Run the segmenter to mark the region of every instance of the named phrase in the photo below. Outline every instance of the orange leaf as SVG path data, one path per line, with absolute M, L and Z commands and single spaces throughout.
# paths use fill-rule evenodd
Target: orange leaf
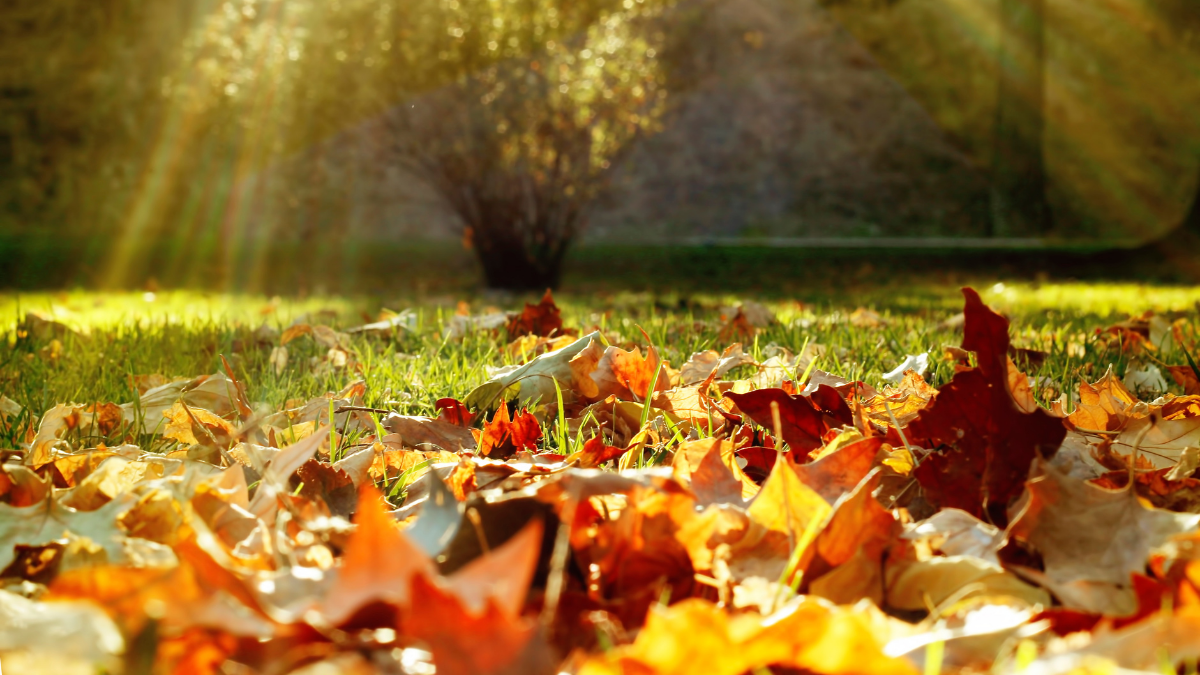
M 502 401 L 492 421 L 485 425 L 479 439 L 479 455 L 495 459 L 506 459 L 523 450 L 537 451 L 537 441 L 542 437 L 541 428 L 535 417 L 529 412 L 520 412 L 510 421 L 506 402 Z
M 883 652 L 885 640 L 875 635 L 872 624 L 865 613 L 830 606 L 816 599 L 799 599 L 769 617 L 752 614 L 731 615 L 705 600 L 688 599 L 668 607 L 656 606 L 632 645 L 614 650 L 584 662 L 579 675 L 603 675 L 635 672 L 641 675 L 689 675 L 695 673 L 710 675 L 736 675 L 774 666 L 795 668 L 816 675 L 916 675 L 916 668 L 905 659 L 887 657 Z
M 320 610 L 325 619 L 333 626 L 342 625 L 359 610 L 373 602 L 389 603 L 404 609 L 409 607 L 414 578 L 434 574 L 433 561 L 399 529 L 395 520 L 384 510 L 382 496 L 372 485 L 366 484 L 360 491 L 355 517 L 356 529 L 349 539 L 337 575 L 320 602 Z

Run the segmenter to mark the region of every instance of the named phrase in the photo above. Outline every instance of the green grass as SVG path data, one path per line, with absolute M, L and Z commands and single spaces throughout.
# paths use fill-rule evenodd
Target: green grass
M 278 411 L 290 399 L 306 399 L 336 390 L 361 377 L 368 382 L 364 405 L 412 414 L 433 414 L 436 399 L 448 396 L 460 398 L 488 379 L 487 369 L 513 362 L 503 351 L 507 336 L 478 332 L 458 341 L 444 338 L 443 327 L 454 311 L 457 297 L 315 297 L 279 300 L 259 296 L 169 292 L 155 294 L 72 292 L 0 295 L 0 392 L 38 416 L 58 403 L 127 402 L 137 398 L 128 376 L 156 373 L 171 377 L 207 374 L 221 370 L 221 355 L 228 357 L 252 399 Z M 962 297 L 954 285 L 918 281 L 905 284 L 881 282 L 848 291 L 820 290 L 764 301 L 780 319 L 745 348 L 757 358 L 771 342 L 797 352 L 808 342 L 826 346 L 828 354 L 815 367 L 879 387 L 881 374 L 895 367 L 907 354 L 930 352 L 932 368 L 926 378 L 936 385 L 952 376 L 952 365 L 940 359 L 943 345 L 959 345 L 961 333 L 942 323 L 961 310 Z M 1143 286 L 1134 284 L 1016 283 L 981 287 L 984 300 L 1012 318 L 1014 344 L 1050 353 L 1035 375 L 1055 383 L 1034 393 L 1043 401 L 1063 390 L 1075 391 L 1081 379 L 1096 380 L 1110 363 L 1122 375 L 1130 357 L 1097 338 L 1096 330 L 1146 310 L 1182 313 L 1195 329 L 1200 288 Z M 720 306 L 755 297 L 747 295 L 603 292 L 557 296 L 567 327 L 583 330 L 596 326 L 618 333 L 629 343 L 644 343 L 638 328 L 643 328 L 676 369 L 696 350 L 726 347 L 718 337 Z M 288 368 L 277 374 L 268 361 L 274 341 L 256 342 L 255 331 L 263 323 L 280 330 L 307 313 L 310 323 L 346 328 L 374 318 L 381 308 L 416 310 L 417 330 L 383 338 L 352 337 L 349 348 L 362 371 L 315 371 L 311 363 L 327 351 L 307 336 L 291 342 Z M 20 337 L 19 322 L 27 311 L 38 311 L 80 331 L 63 336 L 57 358 L 48 338 Z M 878 311 L 887 324 L 874 328 L 855 327 L 847 320 L 858 306 Z M 474 299 L 471 310 L 479 312 L 492 303 L 506 310 L 520 309 L 522 298 Z M 563 444 L 552 419 L 545 440 L 547 448 Z M 16 446 L 15 425 L 0 435 L 0 448 Z M 1164 358 L 1171 364 L 1187 363 L 1181 353 Z

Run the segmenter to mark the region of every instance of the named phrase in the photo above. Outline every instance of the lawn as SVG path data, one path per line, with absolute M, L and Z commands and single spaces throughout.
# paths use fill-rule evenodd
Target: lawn
M 437 398 L 460 398 L 487 379 L 486 368 L 507 366 L 521 359 L 504 330 L 475 330 L 459 339 L 447 339 L 447 326 L 458 311 L 473 314 L 515 310 L 537 298 L 451 296 L 274 298 L 179 291 L 152 293 L 38 293 L 0 295 L 0 322 L 7 345 L 0 368 L 0 392 L 39 415 L 59 402 L 132 401 L 131 376 L 191 377 L 221 370 L 221 354 L 231 360 L 251 399 L 276 410 L 290 399 L 309 398 L 340 389 L 355 378 L 366 380 L 365 405 L 413 415 L 433 413 Z M 926 379 L 936 387 L 954 373 L 941 348 L 961 342 L 961 328 L 946 323 L 962 310 L 958 288 L 935 284 L 906 284 L 902 291 L 884 283 L 872 288 L 862 282 L 853 294 L 827 288 L 790 298 L 761 300 L 777 319 L 759 330 L 743 347 L 759 361 L 770 344 L 798 353 L 807 344 L 825 347 L 816 367 L 834 375 L 879 387 L 882 376 L 911 354 L 929 353 L 931 367 Z M 1054 392 L 1075 391 L 1081 379 L 1094 378 L 1110 364 L 1123 376 L 1129 356 L 1098 331 L 1148 311 L 1168 316 L 1195 316 L 1200 288 L 1122 284 L 997 282 L 981 289 L 985 301 L 1011 318 L 1015 346 L 1047 352 L 1034 375 L 1052 380 Z M 598 294 L 556 295 L 566 328 L 611 330 L 630 346 L 647 344 L 637 328 L 643 329 L 676 369 L 695 351 L 726 348 L 735 338 L 721 340 L 722 312 L 751 297 L 716 294 L 602 292 Z M 288 366 L 277 372 L 269 360 L 280 333 L 296 322 L 347 329 L 402 311 L 414 313 L 413 330 L 398 330 L 387 339 L 349 335 L 346 347 L 361 367 L 353 371 L 313 367 L 328 351 L 311 338 L 290 342 Z M 18 338 L 17 327 L 27 311 L 73 329 L 57 338 Z M 1141 359 L 1154 364 L 1159 358 L 1152 353 Z
M 0 295 L 0 448 L 7 458 L 0 480 L 0 598 L 16 609 L 88 624 L 91 637 L 62 657 L 114 671 L 157 662 L 157 672 L 282 672 L 319 662 L 340 672 L 428 672 L 431 659 L 441 673 L 526 672 L 720 672 L 958 672 L 995 664 L 1051 664 L 1065 653 L 1076 668 L 1097 654 L 1105 666 L 1192 659 L 1191 641 L 1164 656 L 1148 637 L 1135 657 L 1110 645 L 1099 625 L 1134 631 L 1160 606 L 1191 597 L 1189 553 L 1163 548 L 1171 535 L 1195 531 L 1195 455 L 1190 411 L 1200 287 L 987 279 L 979 294 L 1010 326 L 980 305 L 964 313 L 964 294 L 941 278 L 894 280 L 868 269 L 843 286 L 829 281 L 786 293 L 567 291 L 553 298 L 420 292 L 291 298 L 181 291 L 23 293 Z M 806 653 L 778 626 L 817 626 L 842 637 Z M 46 648 L 26 630 L 22 649 L 0 640 L 0 664 L 33 668 L 24 649 Z M 1142 502 L 1119 502 L 1155 524 L 1095 503 L 1130 495 L 1127 478 L 1136 474 Z M 689 661 L 690 633 L 702 628 L 714 652 Z M 1057 546 L 1065 531 L 1103 529 L 1101 540 Z M 1013 624 L 985 630 L 992 642 L 960 640 L 984 619 Z M 1088 476 L 1042 456 L 1089 456 Z M 1200 619 L 1180 609 L 1169 629 L 1196 634 Z M 1063 559 L 1099 561 L 1089 573 L 1064 574 Z M 1076 502 L 1094 505 L 1101 516 L 1053 511 Z M 1150 532 L 1139 543 L 1109 550 L 1124 532 Z M 104 615 L 50 601 L 75 599 L 97 603 Z M 1176 437 L 1159 438 L 1162 419 L 1185 425 Z M 995 548 L 967 547 L 961 537 L 993 538 Z M 1081 626 L 1087 641 L 1054 641 Z M 1006 353 L 1027 378 L 1002 370 Z M 401 535 L 380 505 L 406 524 Z M 1041 503 L 1040 517 L 1017 507 Z M 897 370 L 907 360 L 923 377 Z

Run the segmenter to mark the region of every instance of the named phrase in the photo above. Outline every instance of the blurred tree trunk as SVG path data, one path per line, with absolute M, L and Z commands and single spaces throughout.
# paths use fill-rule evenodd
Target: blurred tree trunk
M 1000 0 L 998 67 L 999 86 L 995 130 L 995 147 L 992 170 L 990 236 L 1039 236 L 1047 233 L 1052 222 L 1045 196 L 1045 173 L 1043 155 L 1044 120 L 1044 16 L 1045 0 Z

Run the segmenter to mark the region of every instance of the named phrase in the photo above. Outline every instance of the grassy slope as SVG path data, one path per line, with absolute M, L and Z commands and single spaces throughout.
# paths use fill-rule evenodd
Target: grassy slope
M 345 327 L 359 324 L 383 307 L 417 310 L 419 330 L 388 340 L 354 338 L 352 350 L 368 384 L 366 404 L 412 414 L 432 414 L 434 400 L 444 396 L 460 397 L 487 379 L 486 367 L 508 364 L 503 338 L 479 332 L 460 341 L 444 340 L 441 329 L 454 310 L 455 296 L 343 297 L 273 300 L 261 296 L 163 292 L 150 301 L 142 294 L 71 293 L 0 296 L 0 392 L 39 415 L 58 402 L 131 401 L 136 397 L 127 375 L 157 373 L 169 376 L 193 376 L 218 371 L 221 354 L 232 357 L 238 376 L 248 384 L 250 399 L 280 410 L 286 401 L 338 390 L 359 376 L 346 370 L 317 375 L 312 362 L 325 352 L 308 337 L 292 342 L 290 364 L 278 375 L 267 362 L 273 343 L 256 344 L 252 331 L 263 323 L 282 329 L 308 312 L 310 322 Z M 929 351 L 935 364 L 928 379 L 938 385 L 951 375 L 951 364 L 939 360 L 942 345 L 958 345 L 962 336 L 941 323 L 959 311 L 962 299 L 954 286 L 939 282 L 894 283 L 877 272 L 842 286 L 827 284 L 765 302 L 779 316 L 778 324 L 761 332 L 747 350 L 757 355 L 771 342 L 798 352 L 808 341 L 831 348 L 817 368 L 874 385 L 906 355 Z M 1051 353 L 1036 375 L 1049 378 L 1056 385 L 1036 392 L 1044 400 L 1062 390 L 1075 391 L 1080 379 L 1096 379 L 1110 363 L 1123 374 L 1128 356 L 1099 342 L 1095 330 L 1145 310 L 1188 312 L 1194 328 L 1200 288 L 1142 286 L 1133 284 L 1017 283 L 984 287 L 984 300 L 1011 316 L 1015 344 Z M 676 368 L 695 350 L 727 346 L 717 337 L 719 306 L 739 298 L 714 292 L 653 294 L 597 291 L 558 296 L 567 326 L 584 329 L 597 325 L 643 343 L 636 326 L 644 328 Z M 41 311 L 83 332 L 62 338 L 60 355 L 53 357 L 47 340 L 18 339 L 17 318 L 30 309 Z M 856 327 L 847 320 L 860 305 L 875 310 L 888 322 L 882 327 Z M 473 313 L 494 302 L 502 309 L 519 309 L 519 298 L 475 299 Z M 17 440 L 0 436 L 0 449 Z M 1183 363 L 1178 353 L 1168 363 Z M 716 277 L 710 287 L 722 288 Z

